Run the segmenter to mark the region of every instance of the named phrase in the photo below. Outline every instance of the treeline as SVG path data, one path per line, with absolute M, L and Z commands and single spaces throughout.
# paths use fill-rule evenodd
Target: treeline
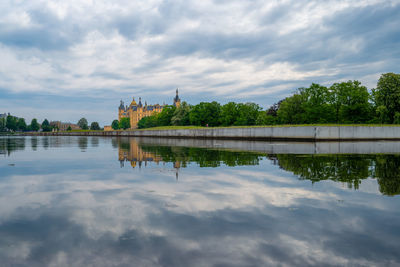
M 128 118 L 121 118 L 121 120 L 120 121 L 116 120 L 113 121 L 111 125 L 112 129 L 116 130 L 121 129 L 126 129 L 130 128 L 130 119 Z
M 159 126 L 168 126 L 172 125 L 181 126 L 191 125 L 198 126 L 235 126 L 258 125 L 293 124 L 338 123 L 369 123 L 400 124 L 400 74 L 388 73 L 381 75 L 376 88 L 370 91 L 358 81 L 351 81 L 336 83 L 329 87 L 313 83 L 309 88 L 298 88 L 293 95 L 278 102 L 265 111 L 258 105 L 254 103 L 236 103 L 232 102 L 222 105 L 217 102 L 202 102 L 196 105 L 189 105 L 184 101 L 179 108 L 172 106 L 166 106 L 161 113 L 142 118 L 138 124 L 138 128 L 147 128 Z
M 138 128 L 146 128 L 160 126 L 171 126 L 169 125 L 184 126 L 188 125 L 216 127 L 217 126 L 228 126 L 235 125 L 239 126 L 248 125 L 255 125 L 262 109 L 260 106 L 254 103 L 236 103 L 232 102 L 222 105 L 214 101 L 212 102 L 202 102 L 196 105 L 192 106 L 183 101 L 179 109 L 174 106 L 166 106 L 160 113 L 150 116 L 142 118 L 138 123 Z
M 0 132 L 38 132 L 36 131 L 50 132 L 54 130 L 58 131 L 59 130 L 57 126 L 51 124 L 46 118 L 40 125 L 36 118 L 32 119 L 30 125 L 27 124 L 24 118 L 20 118 L 13 116 L 9 115 L 0 119 Z M 99 126 L 98 122 L 92 122 L 89 128 L 88 122 L 85 118 L 81 118 L 77 124 L 81 129 L 86 130 L 101 130 L 100 126 Z M 73 129 L 70 127 L 68 127 L 67 131 L 71 131 Z
M 86 118 L 82 118 L 78 121 L 77 125 L 78 125 L 80 129 L 85 130 L 102 130 L 102 128 L 100 127 L 98 122 L 92 122 L 90 125 L 90 127 Z M 66 130 L 69 131 L 71 130 L 70 127 Z
M 0 119 L 0 132 L 6 132 L 27 131 L 39 131 L 43 126 L 43 131 L 51 131 L 50 126 L 48 121 L 46 120 L 43 121 L 42 125 L 38 123 L 37 119 L 33 118 L 31 122 L 28 126 L 24 118 L 19 118 L 14 116 L 8 115 L 8 116 L 1 118 Z
M 332 86 L 328 87 L 313 83 L 309 88 L 300 88 L 291 96 L 280 101 L 272 106 L 265 112 L 263 120 L 261 124 L 301 124 L 324 123 L 367 123 L 400 124 L 400 74 L 388 73 L 381 75 L 376 87 L 370 92 L 358 81 L 351 81 L 333 84 Z

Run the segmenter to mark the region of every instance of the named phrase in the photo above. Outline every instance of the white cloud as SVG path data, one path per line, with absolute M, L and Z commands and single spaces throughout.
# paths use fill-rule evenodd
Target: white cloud
M 204 93 L 216 100 L 230 99 L 238 101 L 254 101 L 266 107 L 298 87 L 307 86 L 312 82 L 330 83 L 344 79 L 365 79 L 368 86 L 373 86 L 379 73 L 395 71 L 394 67 L 398 65 L 398 44 L 396 39 L 398 20 L 393 12 L 399 9 L 400 1 L 373 0 L 369 1 L 249 1 L 75 1 L 3 1 L 0 5 L 0 94 L 16 93 L 16 99 L 22 93 L 51 94 L 59 97 L 56 101 L 63 105 L 63 96 L 84 93 L 102 97 L 118 103 L 118 99 L 140 94 L 151 102 L 167 101 L 174 88 L 179 87 L 195 103 L 204 99 Z M 17 110 L 0 99 L 0 104 L 13 113 Z M 96 112 L 115 112 L 97 106 Z M 161 96 L 155 100 L 148 99 L 155 96 Z M 378 44 L 385 44 L 385 50 Z

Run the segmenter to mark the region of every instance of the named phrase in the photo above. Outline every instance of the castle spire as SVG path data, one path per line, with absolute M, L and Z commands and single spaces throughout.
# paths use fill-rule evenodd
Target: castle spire
M 178 93 L 178 87 L 176 90 L 176 95 L 174 99 L 174 103 L 173 103 L 176 108 L 177 106 L 177 109 L 180 105 L 180 101 L 181 103 Z
M 124 109 L 124 102 L 121 100 L 120 99 L 120 104 L 119 109 L 122 109 L 120 110 Z

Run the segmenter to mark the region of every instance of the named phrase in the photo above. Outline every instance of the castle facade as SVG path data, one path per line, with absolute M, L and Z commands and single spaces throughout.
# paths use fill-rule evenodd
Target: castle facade
M 130 118 L 130 128 L 133 129 L 137 128 L 137 124 L 142 118 L 153 115 L 155 113 L 160 113 L 166 105 L 154 104 L 156 105 L 147 105 L 147 101 L 143 106 L 140 96 L 138 104 L 133 97 L 133 99 L 129 106 L 124 106 L 124 103 L 121 99 L 120 105 L 118 109 L 118 119 L 120 122 L 121 118 Z M 180 106 L 181 101 L 178 95 L 178 88 L 176 91 L 176 95 L 173 100 L 173 104 L 176 108 Z

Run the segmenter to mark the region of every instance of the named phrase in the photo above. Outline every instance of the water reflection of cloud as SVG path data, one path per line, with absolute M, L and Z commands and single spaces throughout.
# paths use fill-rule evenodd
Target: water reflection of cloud
M 178 182 L 170 172 L 158 172 L 157 169 L 173 169 L 172 165 L 158 166 L 154 164 L 142 169 L 120 168 L 109 164 L 108 159 L 96 158 L 97 162 L 77 170 L 62 169 L 40 175 L 6 174 L 0 181 L 0 257 L 4 265 L 55 266 L 129 266 L 133 264 L 140 266 L 203 266 L 208 265 L 251 266 L 274 265 L 290 266 L 323 265 L 374 265 L 397 264 L 400 260 L 396 250 L 400 234 L 400 214 L 396 211 L 397 199 L 383 197 L 370 192 L 345 190 L 330 186 L 331 180 L 312 185 L 310 181 L 299 181 L 295 175 L 284 172 L 264 161 L 258 166 L 238 168 L 201 168 L 191 165 L 181 170 Z M 63 158 L 62 154 L 53 161 L 49 160 L 38 164 L 41 168 Z

